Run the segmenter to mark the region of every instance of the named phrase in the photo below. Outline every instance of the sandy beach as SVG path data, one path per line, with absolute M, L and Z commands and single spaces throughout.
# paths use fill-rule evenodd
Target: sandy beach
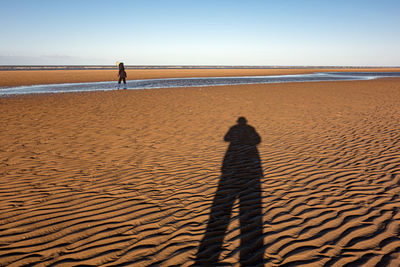
M 228 266 L 251 265 L 280 266 L 400 266 L 400 78 L 362 81 L 298 83 L 98 92 L 32 95 L 0 98 L 0 266 L 40 265 L 65 266 L 81 265 L 90 266 L 211 266 L 218 262 Z M 0 72 L 0 86 L 29 84 L 115 80 L 116 71 L 28 72 Z M 245 75 L 292 74 L 300 70 L 219 70 L 210 70 L 178 72 L 128 70 L 128 79 L 141 78 Z M 244 117 L 260 138 L 259 142 L 242 141 L 239 149 L 234 148 L 234 140 L 226 137 L 229 129 L 236 124 L 239 117 Z

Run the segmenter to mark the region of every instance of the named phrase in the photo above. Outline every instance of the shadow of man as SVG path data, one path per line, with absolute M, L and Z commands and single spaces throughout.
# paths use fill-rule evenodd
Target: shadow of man
M 240 262 L 241 266 L 263 266 L 263 234 L 261 194 L 261 187 L 260 180 L 263 176 L 260 157 L 256 146 L 261 142 L 261 138 L 253 127 L 247 124 L 247 120 L 243 117 L 239 117 L 236 125 L 232 126 L 224 137 L 225 142 L 231 142 L 224 157 L 222 167 L 222 173 L 216 194 L 214 198 L 206 231 L 199 247 L 196 259 L 195 266 L 220 266 L 225 264 L 217 262 L 222 250 L 223 240 L 230 221 L 233 205 L 236 199 L 239 198 L 240 242 Z

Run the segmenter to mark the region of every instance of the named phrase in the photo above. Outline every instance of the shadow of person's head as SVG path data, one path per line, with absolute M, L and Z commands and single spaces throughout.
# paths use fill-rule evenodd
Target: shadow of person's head
M 244 117 L 240 117 L 237 119 L 237 123 L 240 125 L 238 126 L 245 126 L 247 123 L 247 119 Z

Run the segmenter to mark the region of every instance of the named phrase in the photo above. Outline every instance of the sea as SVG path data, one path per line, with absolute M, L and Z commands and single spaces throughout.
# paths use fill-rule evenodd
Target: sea
M 337 69 L 360 68 L 366 69 L 389 68 L 393 67 L 376 67 L 344 66 L 276 66 L 242 65 L 176 65 L 125 65 L 125 69 L 328 69 Z M 114 65 L 0 65 L 0 71 L 5 70 L 5 71 L 20 70 L 107 70 L 118 69 L 118 66 Z

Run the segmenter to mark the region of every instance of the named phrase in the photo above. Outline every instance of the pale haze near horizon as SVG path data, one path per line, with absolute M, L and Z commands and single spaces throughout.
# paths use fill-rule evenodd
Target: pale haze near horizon
M 233 1 L 219 0 L 185 1 L 169 0 L 123 1 L 80 0 L 60 1 L 0 1 L 1 42 L 0 49 L 0 65 L 82 65 L 113 64 L 117 61 L 122 61 L 129 65 L 241 65 L 326 66 L 400 66 L 400 53 L 398 48 L 400 40 L 400 1 L 389 0 L 373 1 L 338 0 L 332 1 L 265 1 L 259 0 Z

